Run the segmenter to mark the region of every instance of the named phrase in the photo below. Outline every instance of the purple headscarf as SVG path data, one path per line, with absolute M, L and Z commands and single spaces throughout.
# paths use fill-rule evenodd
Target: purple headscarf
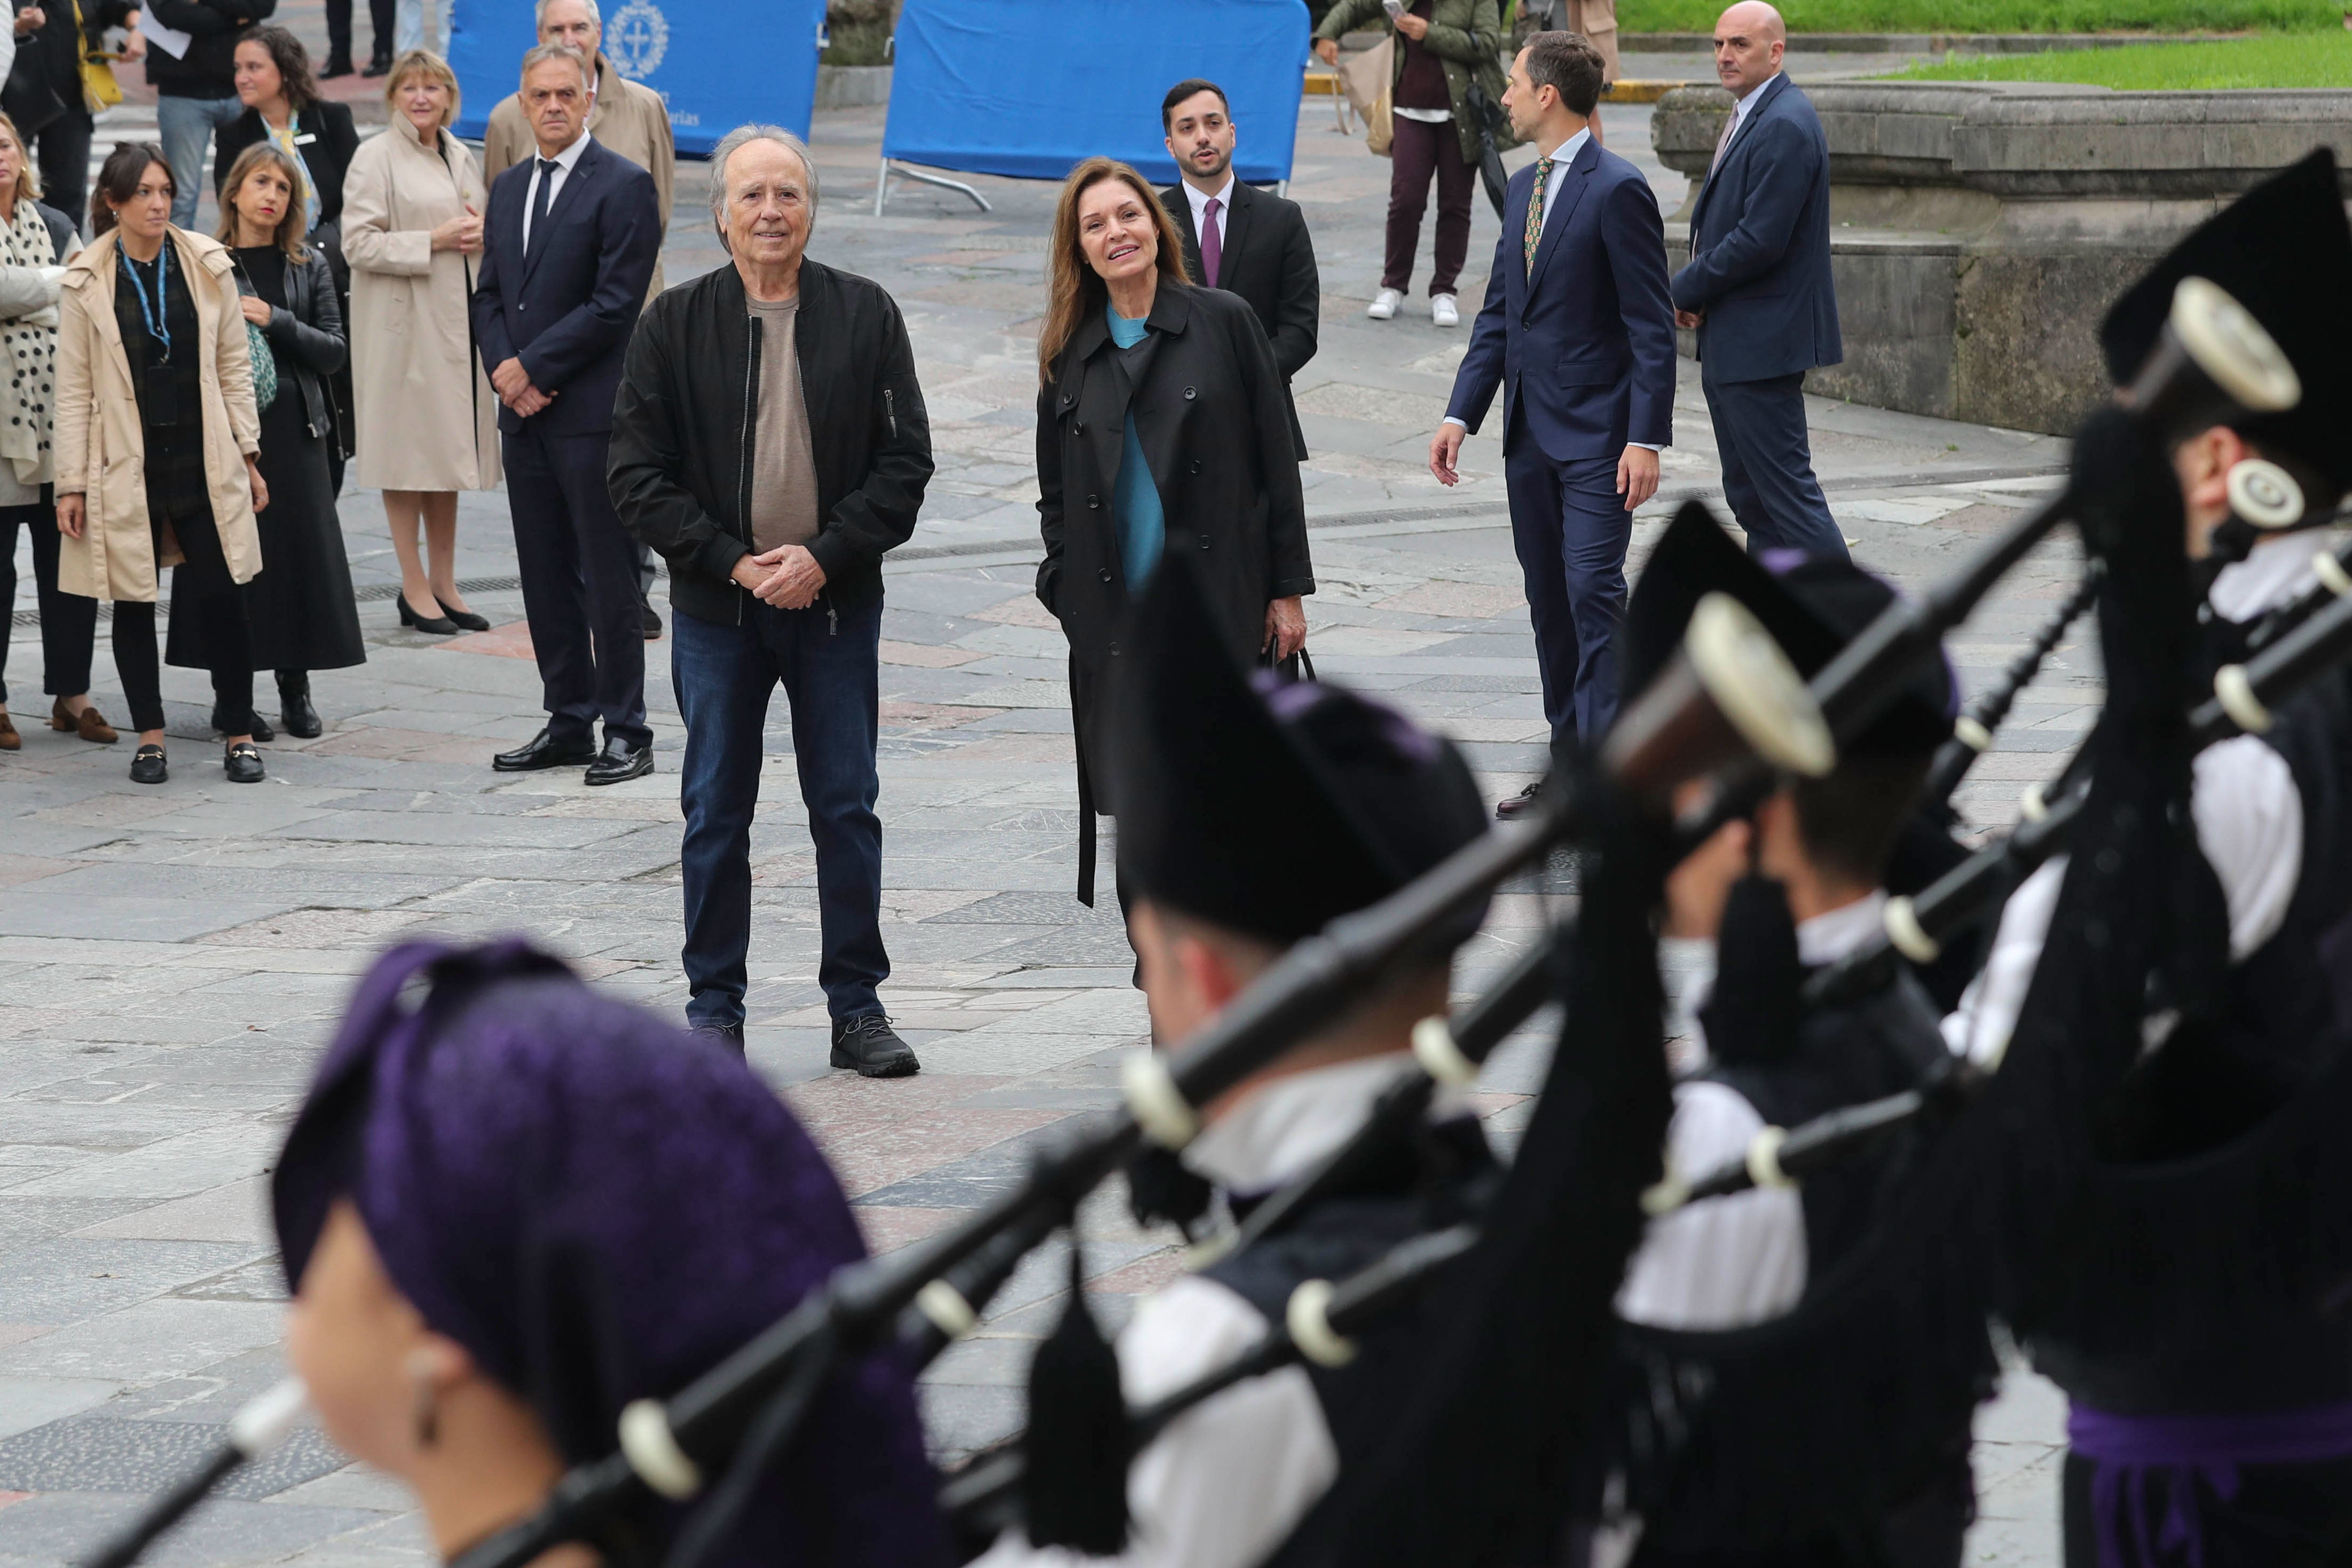
M 462 950 L 420 942 L 394 949 L 366 977 L 289 1139 L 273 1179 L 274 1213 L 289 1284 L 298 1284 L 332 1201 L 352 1198 L 393 1281 L 432 1328 L 464 1345 L 484 1372 L 532 1406 L 567 1463 L 587 1462 L 614 1448 L 619 1410 L 638 1396 L 669 1396 L 772 1322 L 865 1249 L 836 1180 L 803 1127 L 738 1056 L 692 1040 L 636 1007 L 590 989 L 556 961 L 516 941 Z M 908 1366 L 887 1352 L 845 1369 L 710 1564 L 934 1564 L 948 1555 Z M 663 1556 L 685 1511 L 649 1504 L 650 1556 Z M 423 1006 L 404 1006 L 402 990 L 420 977 L 433 985 Z

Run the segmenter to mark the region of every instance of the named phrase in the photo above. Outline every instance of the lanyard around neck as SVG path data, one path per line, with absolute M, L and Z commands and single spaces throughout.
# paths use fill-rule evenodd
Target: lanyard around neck
M 172 346 L 166 314 L 166 281 L 168 277 L 171 246 L 167 237 L 158 256 L 154 295 L 152 301 L 138 266 L 118 244 L 118 260 L 131 279 L 139 300 L 142 319 L 151 337 L 160 344 L 162 362 L 169 362 Z

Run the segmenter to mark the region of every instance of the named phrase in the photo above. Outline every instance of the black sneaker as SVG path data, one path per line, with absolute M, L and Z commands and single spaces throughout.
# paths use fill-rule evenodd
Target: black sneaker
M 744 1026 L 740 1023 L 728 1025 L 712 1022 L 690 1024 L 688 1032 L 695 1038 L 725 1047 L 739 1054 L 745 1052 Z
M 920 1069 L 913 1050 L 896 1034 L 887 1015 L 873 1013 L 833 1021 L 831 1064 L 836 1068 L 854 1068 L 862 1077 L 881 1078 L 912 1075 Z

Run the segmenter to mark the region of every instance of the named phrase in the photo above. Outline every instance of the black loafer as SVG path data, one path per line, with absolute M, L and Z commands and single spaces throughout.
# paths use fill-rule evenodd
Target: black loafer
M 149 744 L 139 747 L 134 752 L 130 768 L 130 778 L 132 782 L 144 785 L 159 785 L 166 781 L 168 775 L 166 753 L 161 745 Z
M 436 602 L 441 610 L 444 617 L 462 630 L 476 632 L 486 632 L 490 629 L 490 622 L 484 617 L 476 612 L 453 609 L 446 601 L 438 601 L 436 596 Z
M 603 752 L 587 767 L 583 781 L 590 786 L 609 785 L 650 775 L 654 770 L 654 761 L 650 743 L 634 747 L 620 737 L 608 737 Z
M 278 684 L 281 720 L 287 733 L 298 738 L 315 738 L 322 733 L 322 724 L 310 700 L 308 678 L 304 675 L 290 681 L 281 679 Z
M 725 1047 L 740 1055 L 745 1051 L 744 1028 L 742 1024 L 724 1025 L 713 1022 L 692 1024 L 688 1031 L 694 1038 Z
M 250 716 L 250 735 L 253 740 L 265 743 L 274 741 L 276 735 L 257 710 Z M 244 727 L 236 725 L 228 715 L 216 706 L 211 716 L 211 726 L 216 733 L 225 736 L 243 730 Z
M 835 1068 L 854 1068 L 862 1077 L 881 1078 L 914 1075 L 920 1068 L 913 1050 L 896 1034 L 887 1015 L 875 1013 L 833 1021 L 831 1063 Z
M 499 771 L 528 771 L 586 763 L 595 757 L 592 741 L 585 737 L 574 742 L 560 742 L 553 739 L 549 730 L 543 727 L 530 742 L 520 747 L 496 755 L 493 759 L 494 769 Z
M 239 742 L 226 747 L 224 756 L 225 773 L 228 781 L 242 784 L 260 783 L 265 779 L 265 768 L 262 755 L 257 747 L 249 742 Z
M 1505 799 L 1497 803 L 1495 814 L 1498 821 L 1512 821 L 1531 810 L 1537 802 L 1540 788 L 1540 781 L 1528 785 L 1518 795 Z

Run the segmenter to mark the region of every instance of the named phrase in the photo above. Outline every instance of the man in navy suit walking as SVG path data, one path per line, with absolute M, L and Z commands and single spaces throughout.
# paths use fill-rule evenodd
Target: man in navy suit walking
M 550 718 L 530 743 L 493 759 L 499 771 L 521 771 L 586 763 L 585 783 L 601 786 L 646 775 L 654 768 L 644 694 L 644 647 L 635 545 L 620 525 L 606 486 L 607 454 L 615 390 L 661 242 L 660 214 L 651 173 L 595 142 L 584 129 L 593 81 L 585 57 L 562 44 L 542 44 L 524 54 L 520 97 L 537 144 L 537 157 L 507 169 L 491 186 L 484 226 L 484 260 L 470 308 L 476 341 L 501 405 L 502 449 L 526 613 Z M 605 743 L 598 754 L 593 731 L 601 716 Z
M 1753 550 L 1782 547 L 1837 559 L 1848 553 L 1811 468 L 1802 385 L 1808 369 L 1839 363 L 1843 354 L 1831 268 L 1828 146 L 1811 104 L 1781 70 L 1787 32 L 1780 13 L 1762 0 L 1743 0 L 1722 14 L 1713 37 L 1717 77 L 1736 99 L 1691 220 L 1692 260 L 1672 281 L 1676 325 L 1696 329 L 1701 378 L 1717 439 L 1727 500 Z
M 1604 150 L 1589 131 L 1604 68 L 1599 52 L 1581 36 L 1558 31 L 1535 34 L 1516 57 L 1504 101 L 1515 134 L 1538 150 L 1537 162 L 1513 177 L 1486 292 L 1444 422 L 1431 442 L 1430 467 L 1442 485 L 1455 485 L 1461 444 L 1483 421 L 1498 389 L 1506 392 L 1505 468 L 1514 535 L 1531 612 L 1547 716 L 1555 741 L 1598 738 L 1614 716 L 1618 694 L 1613 639 L 1626 593 L 1623 566 L 1633 511 L 1658 488 L 1659 449 L 1671 443 L 1675 356 L 1662 220 L 1648 182 L 1628 161 Z M 1522 812 L 1536 794 L 1534 787 L 1496 808 L 1505 819 Z

